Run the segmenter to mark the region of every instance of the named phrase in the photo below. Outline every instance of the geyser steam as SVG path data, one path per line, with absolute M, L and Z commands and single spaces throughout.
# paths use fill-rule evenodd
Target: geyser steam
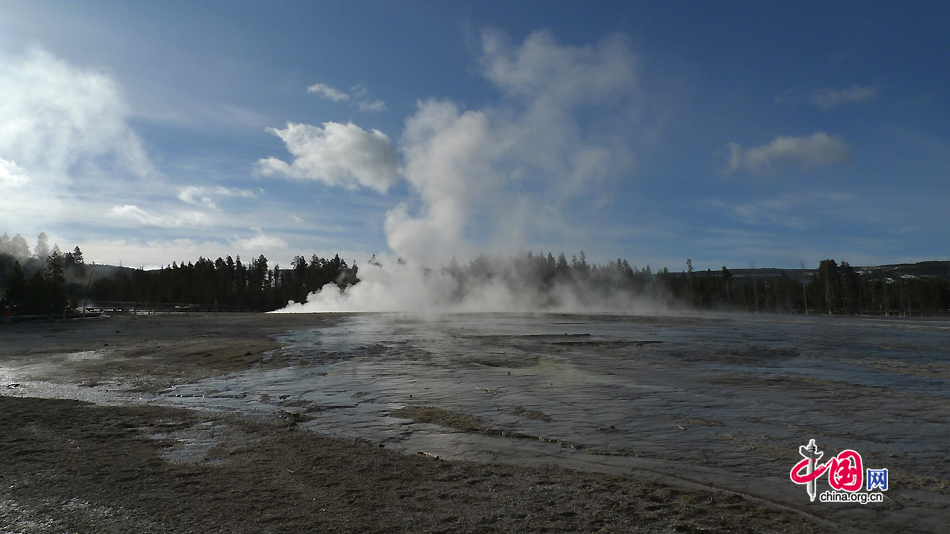
M 407 182 L 411 199 L 388 211 L 384 222 L 388 246 L 407 262 L 386 261 L 360 265 L 360 283 L 341 292 L 330 287 L 310 296 L 308 306 L 293 305 L 287 311 L 346 310 L 413 310 L 447 307 L 462 310 L 530 310 L 579 305 L 593 293 L 584 290 L 580 278 L 551 280 L 538 287 L 520 272 L 523 262 L 498 256 L 477 261 L 492 265 L 490 269 L 470 269 L 465 278 L 451 268 L 432 270 L 422 266 L 448 265 L 450 258 L 475 258 L 478 251 L 562 247 L 582 248 L 585 236 L 578 229 L 604 199 L 599 185 L 629 170 L 633 161 L 630 143 L 638 93 L 639 62 L 623 36 L 611 36 L 590 47 L 559 46 L 548 32 L 532 33 L 521 45 L 514 45 L 498 32 L 486 31 L 482 34 L 481 74 L 497 88 L 501 97 L 497 104 L 470 111 L 449 100 L 419 101 L 417 113 L 408 118 L 398 145 L 399 161 L 387 156 L 389 138 L 380 132 L 367 132 L 354 125 L 325 124 L 323 129 L 298 125 L 293 127 L 317 133 L 291 145 L 288 135 L 281 135 L 295 159 L 290 164 L 271 158 L 257 162 L 260 173 L 385 191 L 395 175 Z M 608 303 L 621 298 L 622 292 L 600 295 Z
M 618 312 L 655 312 L 660 308 L 656 298 L 660 295 L 651 272 L 633 269 L 623 261 L 612 262 L 605 266 L 589 266 L 584 259 L 567 262 L 563 255 L 556 261 L 550 254 L 546 257 L 529 254 L 515 257 L 481 257 L 463 267 L 454 262 L 448 267 L 429 269 L 412 262 L 388 259 L 369 261 L 359 269 L 360 283 L 341 289 L 335 284 L 327 284 L 321 291 L 310 294 L 306 303 L 291 303 L 280 313 L 369 311 L 431 313 L 460 312 L 521 312 L 542 311 L 575 312 L 609 311 Z

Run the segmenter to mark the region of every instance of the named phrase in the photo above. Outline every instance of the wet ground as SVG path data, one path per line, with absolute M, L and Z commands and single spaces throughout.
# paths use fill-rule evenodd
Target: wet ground
M 362 438 L 408 452 L 422 451 L 447 458 L 533 465 L 554 465 L 665 480 L 675 479 L 728 489 L 849 524 L 938 531 L 946 523 L 950 498 L 950 464 L 946 456 L 950 425 L 950 329 L 945 322 L 808 317 L 645 317 L 577 315 L 459 315 L 423 320 L 406 315 L 348 315 L 335 326 L 296 330 L 279 336 L 281 358 L 297 362 L 289 367 L 212 379 L 165 392 L 166 399 L 188 406 L 215 406 L 240 410 L 281 410 L 298 418 L 303 427 L 332 436 Z M 848 448 L 861 453 L 865 468 L 889 469 L 889 487 L 883 504 L 834 504 L 809 502 L 805 487 L 791 483 L 788 472 L 801 458 L 798 448 L 814 438 L 827 459 Z M 818 491 L 830 489 L 823 479 Z
M 192 383 L 179 382 L 155 396 L 144 392 L 139 402 L 231 411 L 279 414 L 300 427 L 333 437 L 358 438 L 400 451 L 454 459 L 510 463 L 526 466 L 559 466 L 694 486 L 721 488 L 859 529 L 940 532 L 946 524 L 950 502 L 950 464 L 946 457 L 950 425 L 950 326 L 946 321 L 752 316 L 649 317 L 593 315 L 511 314 L 454 315 L 427 319 L 395 314 L 312 316 L 275 337 L 280 348 L 266 353 L 257 368 Z M 789 471 L 801 458 L 797 449 L 812 438 L 828 458 L 847 448 L 861 453 L 865 468 L 889 469 L 889 487 L 883 503 L 810 503 L 804 487 L 790 482 Z M 215 444 L 217 427 L 187 429 L 173 453 L 185 458 Z M 96 351 L 77 351 L 64 357 L 71 364 L 95 363 Z M 2 382 L 25 377 L 17 368 L 5 367 Z M 27 394 L 40 383 L 24 384 L 3 394 Z M 84 395 L 107 394 L 99 388 L 83 388 Z M 829 489 L 825 478 L 818 481 L 819 492 Z

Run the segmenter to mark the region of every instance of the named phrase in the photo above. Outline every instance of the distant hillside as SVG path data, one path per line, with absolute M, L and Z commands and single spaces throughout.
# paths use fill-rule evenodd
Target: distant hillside
M 852 266 L 860 275 L 874 278 L 903 276 L 907 275 L 920 278 L 935 277 L 950 278 L 950 261 L 926 261 L 915 263 L 890 264 L 874 266 Z M 812 276 L 817 273 L 817 269 L 811 268 L 801 269 L 751 268 L 734 269 L 726 267 L 733 276 L 744 277 L 755 275 L 761 277 L 778 276 L 783 273 L 787 276 L 801 278 L 803 273 L 807 276 Z M 706 271 L 698 271 L 693 274 L 700 275 L 710 274 Z M 721 269 L 710 271 L 714 275 L 722 273 Z
M 865 274 L 872 276 L 880 276 L 882 273 L 888 276 L 910 275 L 918 277 L 950 277 L 950 261 L 925 261 L 912 264 L 898 264 L 884 265 L 873 267 L 861 267 L 856 269 Z

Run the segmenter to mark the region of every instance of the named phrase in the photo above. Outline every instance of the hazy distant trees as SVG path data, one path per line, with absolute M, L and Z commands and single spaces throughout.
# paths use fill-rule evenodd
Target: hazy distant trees
M 0 238 L 0 254 L 8 255 L 18 260 L 22 260 L 31 257 L 30 248 L 25 238 L 18 234 L 11 239 L 6 232 Z
M 4 296 L 14 312 L 21 314 L 60 314 L 65 312 L 71 304 L 69 298 L 69 279 L 78 275 L 81 264 L 81 252 L 77 246 L 73 253 L 63 254 L 56 245 L 51 250 L 45 233 L 39 234 L 34 254 L 30 253 L 26 240 L 18 234 L 12 239 L 5 233 L 0 238 L 0 293 Z M 80 259 L 78 265 L 75 260 L 77 252 Z
M 454 279 L 455 301 L 462 301 L 483 291 L 505 290 L 515 301 L 528 304 L 537 309 L 575 305 L 621 309 L 629 307 L 635 299 L 647 295 L 652 301 L 659 296 L 665 297 L 667 293 L 660 280 L 647 269 L 640 270 L 619 258 L 604 265 L 589 263 L 584 252 L 568 260 L 563 252 L 555 259 L 552 253 L 538 254 L 529 252 L 515 257 L 494 257 L 480 256 L 465 266 L 454 262 L 440 271 Z
M 35 245 L 34 254 L 36 258 L 41 259 L 47 258 L 50 254 L 50 250 L 48 242 L 48 238 L 45 232 L 41 232 L 38 237 L 36 247 Z
M 675 307 L 757 313 L 799 314 L 808 311 L 830 314 L 900 315 L 945 315 L 950 313 L 950 262 L 925 262 L 918 264 L 855 269 L 847 261 L 821 260 L 817 269 L 785 270 L 756 268 L 753 262 L 748 269 L 694 271 L 691 259 L 687 259 L 684 272 L 676 273 L 664 267 L 653 273 L 648 266 L 642 270 L 619 258 L 604 265 L 589 264 L 583 252 L 569 263 L 563 253 L 555 260 L 550 253 L 545 256 L 528 253 L 523 258 L 511 260 L 516 264 L 535 264 L 534 270 L 516 266 L 513 272 L 537 272 L 533 279 L 509 285 L 516 289 L 519 284 L 532 290 L 557 290 L 540 299 L 544 306 L 566 295 L 579 302 L 596 303 L 619 302 L 618 295 L 646 298 Z M 467 268 L 453 267 L 452 272 L 458 278 L 472 277 L 485 278 L 487 259 L 478 259 Z M 497 268 L 496 278 L 506 276 L 504 268 Z

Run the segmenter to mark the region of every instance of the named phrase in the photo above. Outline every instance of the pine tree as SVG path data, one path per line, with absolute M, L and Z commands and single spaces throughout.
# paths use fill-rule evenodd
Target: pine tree
M 63 255 L 54 250 L 46 259 L 46 274 L 48 282 L 48 291 L 47 298 L 49 309 L 54 313 L 64 312 L 68 303 L 68 298 L 66 292 L 66 284 L 64 262 Z
M 11 272 L 6 281 L 6 295 L 13 307 L 24 305 L 27 295 L 27 282 L 25 278 L 19 261 L 16 261 Z

